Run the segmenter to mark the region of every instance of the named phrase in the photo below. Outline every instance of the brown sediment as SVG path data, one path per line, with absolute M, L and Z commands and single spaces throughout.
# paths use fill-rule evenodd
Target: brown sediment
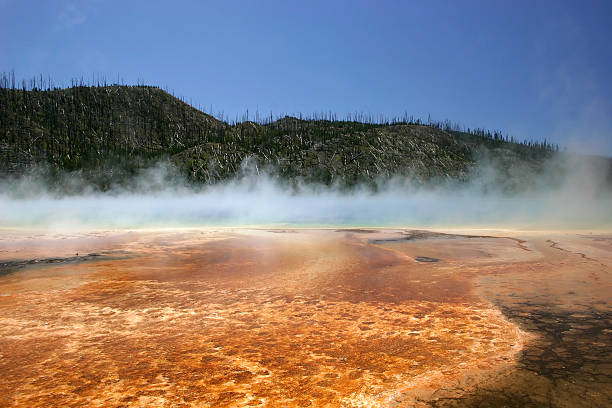
M 572 252 L 559 246 L 559 242 L 557 242 L 550 240 L 546 240 L 546 242 L 550 243 L 550 247 L 558 250 L 568 252 Z M 579 252 L 573 252 L 576 254 L 580 256 L 584 259 L 589 259 L 587 260 L 595 261 L 595 259 L 589 258 L 586 254 Z
M 524 309 L 520 302 L 509 304 L 522 284 L 529 285 L 529 271 L 547 272 L 556 262 L 572 263 L 574 258 L 555 258 L 534 240 L 533 251 L 525 252 L 504 240 L 488 237 L 474 239 L 433 236 L 425 240 L 389 241 L 403 231 L 352 231 L 344 237 L 331 231 L 298 231 L 289 235 L 237 230 L 233 231 L 154 232 L 134 234 L 127 240 L 106 233 L 104 244 L 96 241 L 87 248 L 130 252 L 130 258 L 53 265 L 33 270 L 27 268 L 0 279 L 0 406 L 372 406 L 459 403 L 479 394 L 481 386 L 502 373 L 520 373 L 531 344 L 548 344 L 559 353 L 560 343 L 548 342 L 539 327 L 526 325 L 517 314 Z M 538 290 L 530 285 L 523 299 L 538 299 Z M 420 256 L 445 262 L 419 263 L 413 259 Z M 549 365 L 535 366 L 534 370 L 548 373 Z M 510 281 L 520 275 L 526 282 Z
M 479 294 L 493 303 L 511 320 L 528 332 L 537 334 L 519 356 L 517 365 L 482 381 L 470 392 L 457 397 L 428 401 L 428 405 L 438 407 L 478 406 L 535 407 L 539 406 L 562 407 L 607 407 L 612 405 L 612 366 L 609 362 L 612 355 L 612 311 L 610 305 L 612 286 L 610 278 L 612 255 L 611 247 L 585 242 L 583 237 L 565 232 L 551 238 L 542 235 L 529 240 L 542 257 L 535 262 L 498 265 L 494 273 L 483 275 L 477 280 Z
M 47 266 L 51 264 L 55 265 L 62 264 L 74 264 L 92 261 L 123 259 L 125 259 L 127 255 L 126 253 L 114 253 L 105 251 L 104 253 L 91 253 L 80 256 L 77 252 L 74 256 L 66 257 L 40 258 L 21 260 L 12 260 L 0 261 L 0 276 L 6 275 L 17 271 L 24 268 L 43 267 Z
M 408 231 L 403 231 L 400 236 L 392 236 L 384 238 L 374 239 L 370 239 L 369 242 L 373 244 L 381 244 L 404 241 L 411 241 L 433 239 L 455 239 L 459 238 L 472 239 L 476 238 L 485 239 L 506 239 L 514 241 L 520 249 L 530 251 L 530 249 L 523 244 L 527 241 L 518 238 L 503 236 L 482 235 L 462 234 L 454 234 L 421 230 L 410 230 Z
M 423 256 L 417 256 L 413 258 L 416 260 L 414 261 L 421 262 L 431 263 L 434 262 L 439 262 L 440 260 L 441 259 L 431 257 Z
M 334 232 L 351 233 L 366 234 L 371 233 L 375 233 L 379 232 L 379 231 L 372 229 L 361 229 L 351 228 L 348 228 L 344 229 L 339 229 Z

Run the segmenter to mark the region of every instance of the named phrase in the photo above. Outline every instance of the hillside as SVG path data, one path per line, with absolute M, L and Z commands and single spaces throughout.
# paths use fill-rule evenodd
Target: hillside
M 177 151 L 211 140 L 222 140 L 228 126 L 184 103 L 158 88 L 117 86 L 95 87 L 80 86 L 67 89 L 41 91 L 35 90 L 0 89 L 0 130 L 3 159 L 1 164 L 4 169 L 15 170 L 35 162 L 46 161 L 67 169 L 77 169 L 98 164 L 109 155 L 152 155 Z
M 263 123 L 246 122 L 230 125 L 200 111 L 155 86 L 78 86 L 73 88 L 48 90 L 0 88 L 0 172 L 18 174 L 36 165 L 47 164 L 53 170 L 81 171 L 101 190 L 122 181 L 161 158 L 171 160 L 192 182 L 209 183 L 229 178 L 239 173 L 247 160 L 256 171 L 266 170 L 291 180 L 296 179 L 327 184 L 336 183 L 349 186 L 397 175 L 408 175 L 418 182 L 441 180 L 466 180 L 474 169 L 474 165 L 483 154 L 503 163 L 500 167 L 509 177 L 516 170 L 536 174 L 545 159 L 555 154 L 556 148 L 544 143 L 516 143 L 496 133 L 492 134 L 481 130 L 461 132 L 439 124 L 424 125 L 417 121 L 397 121 L 385 124 L 330 120 L 305 120 L 289 117 Z

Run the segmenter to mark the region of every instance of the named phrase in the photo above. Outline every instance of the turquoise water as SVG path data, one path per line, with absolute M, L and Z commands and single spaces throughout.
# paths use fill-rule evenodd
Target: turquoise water
M 608 197 L 597 199 L 572 201 L 570 197 L 566 199 L 550 194 L 511 196 L 475 194 L 469 191 L 449 193 L 439 192 L 400 192 L 388 191 L 380 194 L 362 193 L 343 194 L 330 192 L 315 194 L 293 194 L 272 189 L 252 191 L 225 191 L 148 194 L 95 194 L 58 198 L 43 196 L 18 199 L 0 197 L 0 227 L 77 227 L 116 228 L 236 226 L 303 227 L 402 226 L 419 227 L 520 227 L 524 228 L 565 227 L 601 228 L 612 225 L 612 201 Z

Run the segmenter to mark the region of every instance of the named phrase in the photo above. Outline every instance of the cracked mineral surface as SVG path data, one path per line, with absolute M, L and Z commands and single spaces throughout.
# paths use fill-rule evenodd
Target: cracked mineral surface
M 411 406 L 568 406 L 603 407 L 612 405 L 611 235 L 572 232 L 474 231 L 435 232 L 392 229 L 307 230 L 207 229 L 72 233 L 63 234 L 2 231 L 0 241 L 0 406 L 222 407 L 237 406 L 344 406 L 348 407 Z

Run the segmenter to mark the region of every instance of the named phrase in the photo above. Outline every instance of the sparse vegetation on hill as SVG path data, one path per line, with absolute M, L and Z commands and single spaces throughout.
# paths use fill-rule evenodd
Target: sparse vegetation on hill
M 65 89 L 42 89 L 44 81 L 33 81 L 18 88 L 11 77 L 5 75 L 0 81 L 0 170 L 4 173 L 20 173 L 33 166 L 45 164 L 53 171 L 80 171 L 101 190 L 137 173 L 161 158 L 171 160 L 192 182 L 209 183 L 235 176 L 247 160 L 256 171 L 271 171 L 284 178 L 329 184 L 333 183 L 348 186 L 403 174 L 423 183 L 436 180 L 466 180 L 481 153 L 504 160 L 506 172 L 514 166 L 536 171 L 542 162 L 559 149 L 545 142 L 519 142 L 498 132 L 462 129 L 449 123 L 422 122 L 408 117 L 391 120 L 374 120 L 368 116 L 338 120 L 331 115 L 309 119 L 288 117 L 230 124 L 198 110 L 157 87 L 108 85 L 92 86 L 80 85 Z

